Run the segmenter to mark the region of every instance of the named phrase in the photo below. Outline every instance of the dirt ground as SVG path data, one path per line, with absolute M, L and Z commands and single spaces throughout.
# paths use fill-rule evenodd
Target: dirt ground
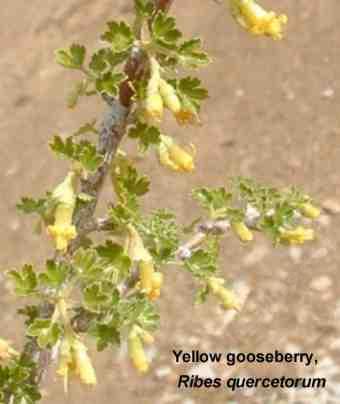
M 283 403 L 306 404 L 340 403 L 340 306 L 338 299 L 340 288 L 338 247 L 340 241 L 339 216 L 323 214 L 317 224 L 318 240 L 300 249 L 272 248 L 270 241 L 259 236 L 251 246 L 242 246 L 231 236 L 226 237 L 221 264 L 225 275 L 242 283 L 244 293 L 249 292 L 243 311 L 233 318 L 223 313 L 212 303 L 196 309 L 192 304 L 193 283 L 190 277 L 169 267 L 166 274 L 166 286 L 160 305 L 163 320 L 155 348 L 148 353 L 154 358 L 150 375 L 139 377 L 126 359 L 126 349 L 95 355 L 100 384 L 95 391 L 73 386 L 67 398 L 63 395 L 61 383 L 51 372 L 45 383 L 45 403 L 69 403 L 164 404 L 276 404 Z M 340 32 L 338 27 L 340 6 L 338 0 L 262 0 L 266 5 L 289 14 L 288 37 L 282 42 L 251 38 L 236 26 L 223 6 L 212 0 L 174 1 L 173 12 L 179 16 L 179 24 L 188 35 L 201 34 L 215 62 L 200 74 L 212 95 L 202 111 L 203 127 L 179 130 L 170 120 L 166 129 L 186 142 L 193 141 L 198 149 L 198 168 L 191 176 L 177 176 L 159 168 L 155 158 L 140 163 L 140 168 L 153 177 L 153 190 L 147 201 L 148 206 L 175 208 L 180 219 L 187 222 L 199 212 L 188 195 L 194 185 L 221 185 L 230 175 L 249 175 L 277 186 L 292 184 L 300 186 L 321 201 L 331 200 L 337 205 L 340 196 L 339 169 Z M 65 107 L 65 96 L 75 75 L 53 64 L 53 50 L 77 40 L 94 49 L 98 44 L 98 34 L 108 19 L 132 17 L 132 1 L 122 0 L 6 1 L 0 8 L 1 34 L 0 72 L 1 192 L 0 216 L 2 221 L 0 264 L 3 271 L 27 262 L 42 263 L 52 252 L 49 241 L 32 234 L 33 219 L 17 215 L 15 204 L 22 195 L 40 195 L 65 174 L 66 166 L 54 159 L 47 146 L 49 138 L 53 133 L 71 131 L 90 118 L 100 117 L 104 107 L 92 100 L 82 102 L 75 113 Z M 317 375 L 328 379 L 327 390 L 243 390 L 233 393 L 227 390 L 177 390 L 175 376 L 184 372 L 223 377 L 253 375 Z M 290 352 L 314 352 L 318 359 L 318 366 L 240 366 L 232 368 L 211 365 L 181 366 L 175 364 L 170 350 L 178 348 L 184 350 L 262 352 L 278 349 Z M 15 315 L 16 304 L 5 279 L 1 277 L 1 335 L 21 344 L 23 327 Z

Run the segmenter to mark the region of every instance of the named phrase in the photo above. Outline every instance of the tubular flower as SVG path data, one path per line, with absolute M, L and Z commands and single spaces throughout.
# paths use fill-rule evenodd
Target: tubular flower
M 139 372 L 144 373 L 148 371 L 149 367 L 149 363 L 146 356 L 143 345 L 141 336 L 140 335 L 139 327 L 134 326 L 128 336 L 128 351 L 131 359 L 134 365 Z
M 222 278 L 212 277 L 208 279 L 208 288 L 216 298 L 220 301 L 222 305 L 225 310 L 229 310 L 233 309 L 239 311 L 240 309 L 240 305 L 234 292 L 224 287 L 224 281 Z
M 163 274 L 160 272 L 154 272 L 152 279 L 152 288 L 148 296 L 151 301 L 156 300 L 160 297 L 162 284 L 163 284 Z
M 176 144 L 174 142 L 171 138 L 166 136 L 162 136 L 162 140 L 159 146 L 159 155 L 160 163 L 165 166 L 175 171 L 186 172 L 190 172 L 194 170 L 194 149 L 192 145 L 193 153 L 191 154 Z
M 68 376 L 73 374 L 79 376 L 81 383 L 88 385 L 97 385 L 96 376 L 91 360 L 88 355 L 86 346 L 79 340 L 75 337 L 71 336 L 66 336 L 63 340 L 60 348 L 58 369 L 57 370 L 57 374 L 64 377 L 64 388 L 66 393 L 68 389 Z
M 164 106 L 162 97 L 160 93 L 160 85 L 161 79 L 160 70 L 160 66 L 155 58 L 150 58 L 150 69 L 151 73 L 149 81 L 147 87 L 146 91 L 145 110 L 145 115 L 148 120 L 160 122 L 162 119 L 164 110 Z
M 72 171 L 67 175 L 65 179 L 55 190 L 53 194 L 54 199 L 57 201 L 57 206 L 55 212 L 55 220 L 54 225 L 48 226 L 47 230 L 49 235 L 54 239 L 57 250 L 64 251 L 67 249 L 69 241 L 75 238 L 77 234 L 75 226 L 72 223 L 73 214 L 76 202 L 75 183 L 76 174 Z
M 301 213 L 306 217 L 312 219 L 317 219 L 320 215 L 321 214 L 320 209 L 315 206 L 309 202 L 305 202 L 307 203 L 303 203 L 300 207 Z
M 241 222 L 233 222 L 232 225 L 232 227 L 235 232 L 241 241 L 246 242 L 252 241 L 253 239 L 253 235 L 252 233 L 246 225 L 245 223 Z
M 180 113 L 181 109 L 181 103 L 179 98 L 174 87 L 166 81 L 162 79 L 161 78 L 160 83 L 159 90 L 165 105 L 175 116 Z
M 275 40 L 283 38 L 283 26 L 287 23 L 288 19 L 286 15 L 283 14 L 279 15 L 272 11 L 267 11 L 253 0 L 229 0 L 230 2 L 232 15 L 241 26 L 254 35 L 266 35 L 271 37 Z
M 59 352 L 59 361 L 57 371 L 56 371 L 58 375 L 64 378 L 64 391 L 67 392 L 68 390 L 68 383 L 69 373 L 74 371 L 76 367 L 75 365 L 74 358 L 72 354 L 71 343 L 69 338 L 66 337 L 62 340 Z
M 291 245 L 295 245 L 304 244 L 305 241 L 311 241 L 315 239 L 314 229 L 304 228 L 303 226 L 299 226 L 294 229 L 290 230 L 284 229 L 281 230 L 280 241 L 283 243 L 287 243 Z
M 95 371 L 92 364 L 91 360 L 87 352 L 87 348 L 80 340 L 76 339 L 73 344 L 73 349 L 76 367 L 76 372 L 79 376 L 82 383 L 88 385 L 96 385 L 97 383 Z
M 140 261 L 139 266 L 140 288 L 141 286 L 142 291 L 148 295 L 152 292 L 153 288 L 153 277 L 155 272 L 153 262 L 151 261 L 145 262 L 147 261 Z
M 8 341 L 4 340 L 0 338 L 0 360 L 7 360 L 14 356 L 18 356 L 18 352 L 13 349 Z
M 126 241 L 126 244 L 125 248 L 129 257 L 133 261 L 143 261 L 147 262 L 152 261 L 152 257 L 148 251 L 145 247 L 142 239 L 135 227 L 130 224 L 127 227 L 128 233 L 128 237 Z

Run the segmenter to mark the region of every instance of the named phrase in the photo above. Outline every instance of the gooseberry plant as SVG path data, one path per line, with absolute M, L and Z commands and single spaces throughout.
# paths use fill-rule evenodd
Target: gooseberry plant
M 71 377 L 77 377 L 82 384 L 96 385 L 96 373 L 88 353 L 87 340 L 95 339 L 98 351 L 113 348 L 126 340 L 131 361 L 138 371 L 146 372 L 150 365 L 143 346 L 154 342 L 153 334 L 159 327 L 157 301 L 160 297 L 165 268 L 170 264 L 189 272 L 197 282 L 195 303 L 204 303 L 210 294 L 226 310 L 241 310 L 237 294 L 217 269 L 220 244 L 224 234 L 230 230 L 244 243 L 252 242 L 255 232 L 264 232 L 276 244 L 301 244 L 314 238 L 314 230 L 306 226 L 305 221 L 318 218 L 320 211 L 309 196 L 293 187 L 278 189 L 258 183 L 254 179 L 240 177 L 231 179 L 224 186 L 213 188 L 202 187 L 192 190 L 192 196 L 204 210 L 200 218 L 186 227 L 178 225 L 173 212 L 163 209 L 143 213 L 140 200 L 150 189 L 149 178 L 138 171 L 133 158 L 124 150 L 124 139 L 129 138 L 136 142 L 139 153 L 145 157 L 150 152 L 158 154 L 160 165 L 177 173 L 189 173 L 195 168 L 195 146 L 183 147 L 175 137 L 162 131 L 161 122 L 167 109 L 181 126 L 200 124 L 200 109 L 208 93 L 194 73 L 211 62 L 199 38 L 184 39 L 174 17 L 168 15 L 172 0 L 134 0 L 135 17 L 131 26 L 126 21 L 109 21 L 101 37 L 102 47 L 90 54 L 84 46 L 77 44 L 56 51 L 56 62 L 65 68 L 79 72 L 81 79 L 75 82 L 67 102 L 70 109 L 74 109 L 83 97 L 98 96 L 108 108 L 100 126 L 94 121 L 86 123 L 68 136 L 55 135 L 50 142 L 50 147 L 57 157 L 69 161 L 69 171 L 63 181 L 39 199 L 24 197 L 17 207 L 23 214 L 36 214 L 39 218 L 39 227 L 54 243 L 55 253 L 42 269 L 26 263 L 23 268 L 7 272 L 17 296 L 31 299 L 19 312 L 26 317 L 25 344 L 20 354 L 4 339 L 0 340 L 0 403 L 33 404 L 41 399 L 40 386 L 43 375 L 51 361 L 57 362 L 57 373 L 63 380 L 66 392 Z M 227 0 L 231 14 L 241 27 L 255 35 L 281 40 L 287 17 L 266 11 L 253 0 Z M 97 218 L 96 210 L 105 178 L 110 178 L 113 192 L 105 217 Z M 99 243 L 94 235 L 99 232 L 105 235 L 104 241 Z

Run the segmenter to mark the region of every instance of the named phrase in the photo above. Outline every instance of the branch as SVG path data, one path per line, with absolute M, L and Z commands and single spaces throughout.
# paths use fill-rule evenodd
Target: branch
M 178 259 L 183 260 L 190 258 L 193 252 L 203 243 L 207 236 L 211 234 L 216 235 L 220 235 L 225 233 L 229 230 L 230 226 L 230 222 L 227 220 L 216 220 L 214 221 L 208 221 L 204 223 L 199 225 L 197 233 L 190 239 L 179 247 L 177 251 L 177 255 Z
M 104 160 L 102 164 L 95 173 L 91 174 L 88 178 L 81 180 L 81 192 L 92 196 L 91 201 L 79 208 L 74 217 L 74 222 L 77 229 L 78 236 L 70 245 L 66 255 L 57 255 L 56 260 L 64 260 L 71 256 L 80 246 L 82 238 L 91 231 L 100 230 L 105 230 L 108 224 L 108 220 L 96 220 L 94 216 L 101 190 L 105 179 L 109 171 L 112 161 L 125 134 L 134 93 L 130 83 L 142 76 L 145 66 L 145 56 L 140 48 L 134 47 L 124 69 L 127 76 L 127 80 L 121 84 L 118 100 L 103 96 L 103 100 L 110 106 L 104 117 L 100 133 L 97 147 L 97 151 L 104 156 Z M 32 373 L 30 378 L 32 383 L 38 385 L 40 384 L 51 360 L 51 352 L 46 349 L 40 349 L 35 338 L 29 338 L 23 349 L 22 356 L 28 358 L 36 363 L 36 368 Z M 42 303 L 38 308 L 40 318 L 50 318 L 55 306 L 49 303 Z M 165 11 L 169 9 L 174 0 L 160 0 L 156 2 L 156 8 Z M 84 322 L 80 316 L 74 324 L 75 330 L 81 332 L 84 328 Z M 10 404 L 12 399 L 11 392 L 6 392 L 4 400 L 5 404 Z

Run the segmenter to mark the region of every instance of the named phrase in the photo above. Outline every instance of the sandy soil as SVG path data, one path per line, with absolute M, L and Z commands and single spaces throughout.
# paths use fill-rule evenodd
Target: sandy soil
M 45 403 L 81 403 L 157 404 L 257 404 L 299 403 L 304 404 L 338 403 L 340 399 L 340 344 L 339 331 L 340 309 L 338 298 L 340 288 L 338 247 L 340 241 L 339 216 L 323 214 L 318 224 L 318 241 L 301 249 L 272 248 L 270 242 L 260 237 L 249 247 L 241 246 L 232 236 L 226 237 L 221 265 L 226 276 L 243 282 L 243 287 L 250 292 L 242 313 L 232 319 L 211 304 L 196 309 L 192 305 L 193 282 L 187 275 L 168 268 L 166 286 L 160 306 L 163 320 L 155 349 L 150 353 L 154 358 L 152 370 L 148 377 L 138 377 L 127 360 L 124 349 L 114 353 L 108 352 L 96 356 L 100 384 L 95 392 L 73 386 L 68 397 L 63 396 L 61 383 L 51 374 L 46 382 Z M 340 67 L 339 50 L 340 34 L 338 26 L 339 0 L 265 1 L 268 5 L 286 12 L 290 17 L 288 39 L 278 43 L 249 37 L 234 24 L 223 7 L 212 0 L 198 1 L 175 1 L 174 11 L 179 17 L 179 24 L 188 35 L 201 33 L 215 62 L 200 75 L 210 90 L 211 97 L 203 111 L 203 127 L 181 130 L 169 122 L 167 128 L 185 142 L 193 141 L 198 147 L 198 170 L 188 177 L 172 175 L 158 168 L 155 158 L 139 164 L 153 179 L 153 191 L 147 201 L 148 205 L 175 208 L 180 219 L 187 220 L 199 212 L 187 195 L 192 187 L 203 184 L 220 185 L 230 175 L 250 175 L 278 186 L 292 184 L 302 186 L 321 201 L 339 199 L 339 130 Z M 98 33 L 108 18 L 130 18 L 132 10 L 130 1 L 92 0 L 38 1 L 13 0 L 2 5 L 0 12 L 2 24 L 0 63 L 0 129 L 1 133 L 0 168 L 2 173 L 0 215 L 2 221 L 0 264 L 3 271 L 28 261 L 41 263 L 52 251 L 48 241 L 32 234 L 33 221 L 17 215 L 15 204 L 22 195 L 39 195 L 62 177 L 67 167 L 54 159 L 47 146 L 48 139 L 55 132 L 66 132 L 76 128 L 90 117 L 100 117 L 103 106 L 86 100 L 74 114 L 65 108 L 65 96 L 74 75 L 53 64 L 53 50 L 77 40 L 94 49 L 98 44 Z M 192 371 L 191 366 L 182 367 L 175 364 L 171 352 L 172 348 L 229 351 L 270 351 L 276 349 L 291 351 L 313 351 L 318 357 L 318 366 L 312 368 L 267 366 L 226 368 L 202 365 L 194 371 L 204 375 L 247 375 L 316 374 L 329 378 L 327 391 L 294 392 L 250 390 L 229 394 L 227 390 L 180 391 L 175 388 L 176 374 Z M 2 334 L 20 344 L 23 327 L 14 314 L 16 306 L 5 279 L 1 276 Z

